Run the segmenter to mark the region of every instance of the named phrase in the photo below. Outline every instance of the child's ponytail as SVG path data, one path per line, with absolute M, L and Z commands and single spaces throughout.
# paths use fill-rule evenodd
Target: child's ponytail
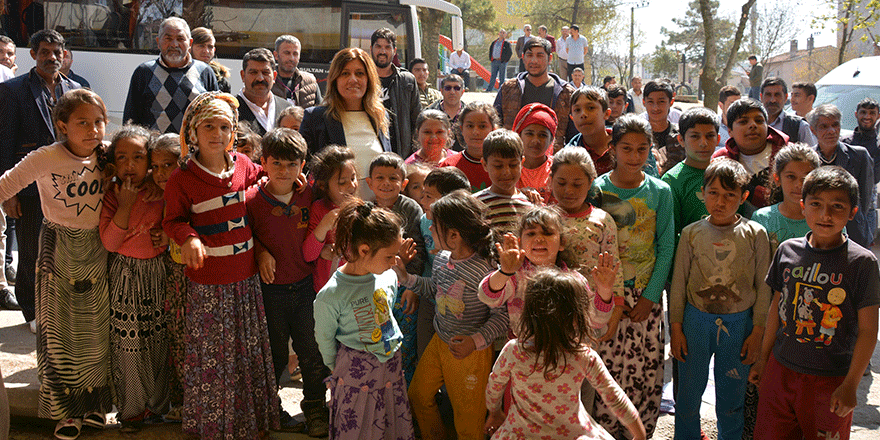
M 371 255 L 375 254 L 378 250 L 389 245 L 402 235 L 403 223 L 398 215 L 386 209 L 377 207 L 374 203 L 362 201 L 356 199 L 344 206 L 340 211 L 336 224 L 335 253 L 351 263 L 359 258 L 357 248 L 364 243 L 370 248 Z

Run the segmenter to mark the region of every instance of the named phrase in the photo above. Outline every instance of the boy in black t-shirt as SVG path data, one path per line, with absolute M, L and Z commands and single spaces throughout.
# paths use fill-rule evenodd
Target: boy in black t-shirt
M 774 292 L 760 356 L 750 373 L 749 381 L 759 385 L 758 419 L 754 433 L 754 439 L 848 439 L 856 400 L 856 390 L 876 344 L 878 329 L 878 305 L 880 301 L 880 273 L 875 255 L 841 234 L 845 225 L 856 214 L 859 188 L 856 180 L 841 167 L 819 167 L 807 175 L 802 188 L 804 216 L 811 231 L 806 237 L 787 240 L 778 247 L 766 280 Z

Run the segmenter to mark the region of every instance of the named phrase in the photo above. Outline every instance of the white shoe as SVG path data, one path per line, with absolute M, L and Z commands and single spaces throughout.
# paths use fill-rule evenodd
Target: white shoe
M 36 334 L 37 330 L 36 321 L 35 319 L 28 322 L 30 332 L 34 334 Z

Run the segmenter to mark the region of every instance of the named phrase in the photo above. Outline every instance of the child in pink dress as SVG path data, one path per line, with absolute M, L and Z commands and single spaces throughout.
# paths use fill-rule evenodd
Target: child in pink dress
M 489 413 L 485 426 L 486 433 L 494 439 L 525 438 L 558 439 L 612 439 L 612 436 L 590 418 L 580 400 L 580 385 L 585 379 L 589 381 L 636 440 L 646 439 L 646 434 L 636 409 L 608 372 L 601 358 L 590 346 L 592 328 L 588 287 L 575 272 L 563 272 L 556 268 L 541 268 L 527 284 L 520 337 L 507 342 L 493 368 L 486 390 L 486 403 Z M 615 271 L 605 266 L 594 273 L 596 278 L 608 285 L 613 283 Z M 512 391 L 512 406 L 505 415 L 501 407 L 503 395 L 509 383 Z M 595 317 L 597 321 L 608 320 L 607 313 Z M 611 301 L 611 291 L 607 288 L 605 301 Z

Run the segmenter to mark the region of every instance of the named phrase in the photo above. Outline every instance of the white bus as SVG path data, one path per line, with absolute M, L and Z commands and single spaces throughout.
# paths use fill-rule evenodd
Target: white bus
M 462 42 L 461 9 L 443 0 L 102 0 L 2 0 L 6 7 L 0 18 L 0 33 L 9 36 L 16 42 L 18 75 L 28 72 L 34 65 L 27 46 L 29 36 L 40 29 L 49 28 L 60 31 L 74 55 L 73 71 L 90 82 L 93 89 L 105 100 L 112 125 L 120 125 L 131 74 L 138 65 L 159 56 L 156 41 L 159 22 L 171 15 L 183 17 L 192 28 L 202 26 L 212 29 L 217 40 L 216 57 L 233 73 L 230 82 L 234 95 L 243 86 L 240 77 L 241 56 L 254 47 L 274 48 L 275 37 L 290 33 L 300 39 L 302 46 L 299 68 L 315 74 L 323 86 L 331 59 L 341 47 L 360 47 L 368 51 L 373 30 L 386 27 L 396 32 L 399 63 L 405 66 L 409 60 L 422 55 L 416 6 L 442 10 L 452 15 L 453 41 Z

